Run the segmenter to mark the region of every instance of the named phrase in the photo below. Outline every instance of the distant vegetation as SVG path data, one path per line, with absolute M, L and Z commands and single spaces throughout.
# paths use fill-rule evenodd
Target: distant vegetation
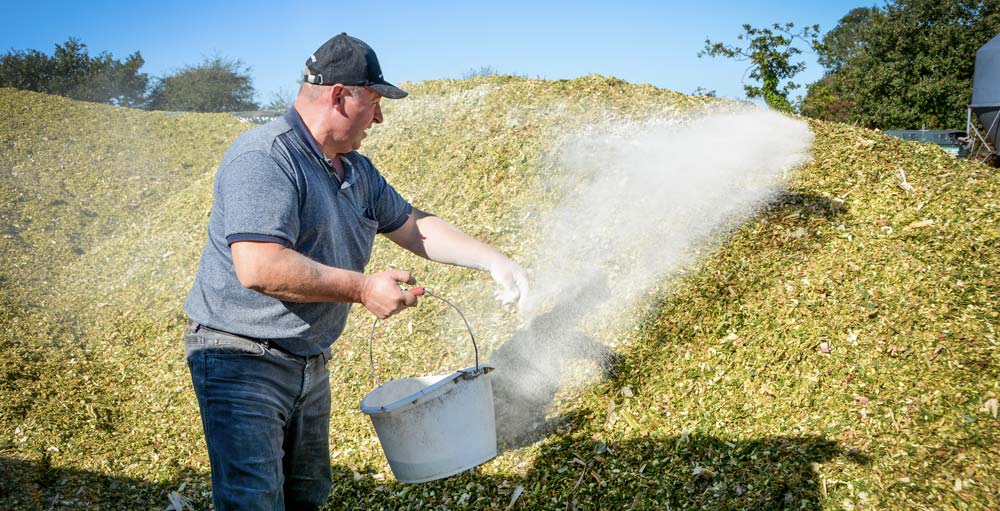
M 231 60 L 216 56 L 207 60 L 198 65 L 184 67 L 173 74 L 157 80 L 148 97 L 148 108 L 155 110 L 206 112 L 227 112 L 253 110 L 259 108 L 253 99 L 255 93 L 249 68 L 238 60 Z
M 267 102 L 260 106 L 261 110 L 272 111 L 286 111 L 291 108 L 297 95 L 297 90 L 293 91 L 283 88 L 276 91 L 272 91 Z
M 698 56 L 719 56 L 750 63 L 748 67 L 749 77 L 756 83 L 743 85 L 748 98 L 762 98 L 768 106 L 782 112 L 791 113 L 794 109 L 788 97 L 789 93 L 800 86 L 790 80 L 805 68 L 805 62 L 792 62 L 802 51 L 795 46 L 796 41 L 807 43 L 818 35 L 819 25 L 803 28 L 796 31 L 793 23 L 780 24 L 776 23 L 770 28 L 757 28 L 747 24 L 743 25 L 744 33 L 736 38 L 745 42 L 745 47 L 740 45 L 728 45 L 706 39 L 704 50 Z
M 805 116 L 883 129 L 913 129 L 925 126 L 929 129 L 963 128 L 966 121 L 966 108 L 971 98 L 976 50 L 1000 32 L 1000 3 L 996 0 L 893 0 L 883 6 L 857 8 L 846 14 L 834 28 L 821 37 L 816 26 L 795 32 L 793 23 L 775 24 L 768 29 L 744 25 L 736 46 L 707 40 L 701 55 L 720 56 L 748 62 L 748 74 L 753 83 L 744 85 L 749 98 L 761 97 L 773 108 L 785 111 L 797 111 Z M 806 67 L 803 62 L 794 62 L 794 58 L 811 45 L 826 73 L 822 79 L 809 85 L 805 96 L 797 105 L 788 94 L 800 86 L 791 80 Z
M 882 7 L 860 8 L 851 11 L 814 46 L 826 73 L 823 79 L 811 85 L 802 105 L 802 114 L 823 119 L 854 123 L 871 128 L 892 129 L 915 129 L 925 125 L 929 129 L 965 128 L 966 108 L 971 99 L 976 50 L 1000 33 L 1000 2 L 993 0 L 897 0 Z
M 499 75 L 499 71 L 495 67 L 487 65 L 488 66 L 481 66 L 478 68 L 471 68 L 466 71 L 462 76 L 463 79 L 468 79 L 478 77 L 483 77 Z
M 0 57 L 0 86 L 63 96 L 85 101 L 156 110 L 207 112 L 224 112 L 257 109 L 250 70 L 240 61 L 216 56 L 196 65 L 185 66 L 171 74 L 151 80 L 147 74 L 139 71 L 145 62 L 138 50 L 123 61 L 106 52 L 93 56 L 89 55 L 86 44 L 72 37 L 62 44 L 57 44 L 51 56 L 37 50 L 12 50 Z
M 0 56 L 0 86 L 53 94 L 80 100 L 134 107 L 143 106 L 149 80 L 147 74 L 138 72 L 144 61 L 139 51 L 135 52 L 122 61 L 105 52 L 94 57 L 89 55 L 86 44 L 75 38 L 70 38 L 64 43 L 56 46 L 51 57 L 37 50 L 12 51 Z

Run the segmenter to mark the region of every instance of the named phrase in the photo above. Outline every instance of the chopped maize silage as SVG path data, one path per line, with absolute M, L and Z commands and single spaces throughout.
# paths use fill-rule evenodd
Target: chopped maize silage
M 473 472 L 433 484 L 406 487 L 393 482 L 369 423 L 356 406 L 369 388 L 366 328 L 371 316 L 356 307 L 332 365 L 334 480 L 331 509 L 525 507 L 529 508 L 738 509 L 990 508 L 1000 492 L 997 402 L 1000 361 L 997 354 L 998 179 L 993 170 L 953 159 L 933 146 L 908 143 L 849 126 L 810 122 L 816 136 L 811 163 L 792 174 L 788 192 L 693 268 L 676 271 L 619 318 L 601 333 L 616 339 L 623 361 L 607 381 L 569 392 L 548 413 L 559 427 L 537 444 L 513 450 Z M 171 490 L 207 504 L 207 460 L 180 342 L 181 302 L 193 275 L 204 234 L 213 170 L 230 140 L 247 127 L 224 115 L 173 116 L 120 109 L 5 89 L 0 91 L 1 254 L 0 288 L 0 508 L 46 508 L 53 502 L 83 508 L 165 507 Z M 567 131 L 609 119 L 644 119 L 715 108 L 703 100 L 596 76 L 562 82 L 493 77 L 412 84 L 410 99 L 385 103 L 386 124 L 375 128 L 364 149 L 406 198 L 526 261 L 545 232 L 534 213 L 563 199 L 547 179 L 559 171 L 549 154 Z M 384 377 L 423 374 L 469 362 L 456 319 L 430 301 L 381 327 L 374 354 Z M 426 263 L 379 240 L 370 268 L 411 268 L 422 282 L 478 312 L 471 319 L 488 348 L 498 347 L 518 327 L 514 312 L 486 308 L 492 285 L 484 274 Z

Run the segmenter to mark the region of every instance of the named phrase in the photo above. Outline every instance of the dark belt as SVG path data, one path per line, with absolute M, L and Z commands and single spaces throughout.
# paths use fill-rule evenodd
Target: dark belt
M 260 345 L 266 349 L 273 349 L 295 357 L 306 358 L 290 352 L 282 347 L 266 339 L 255 338 L 215 329 L 191 320 L 189 320 L 185 333 L 196 333 L 201 330 L 217 333 L 251 341 Z

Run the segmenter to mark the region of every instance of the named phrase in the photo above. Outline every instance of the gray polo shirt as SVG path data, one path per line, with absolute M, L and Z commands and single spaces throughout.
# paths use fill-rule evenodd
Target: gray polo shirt
M 297 303 L 280 300 L 242 286 L 235 273 L 230 245 L 238 241 L 262 241 L 279 243 L 325 265 L 362 272 L 368 262 L 376 233 L 393 231 L 403 225 L 413 208 L 383 178 L 368 158 L 355 152 L 344 155 L 345 179 L 340 183 L 329 159 L 325 157 L 294 108 L 283 117 L 244 133 L 227 149 L 215 177 L 212 208 L 208 224 L 208 237 L 192 289 L 184 303 L 184 310 L 191 319 L 208 327 L 248 337 L 267 339 L 297 355 L 315 355 L 329 347 L 342 333 L 351 303 Z

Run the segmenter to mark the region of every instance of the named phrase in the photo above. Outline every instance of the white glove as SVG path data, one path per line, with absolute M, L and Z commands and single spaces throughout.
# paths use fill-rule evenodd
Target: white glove
M 494 293 L 496 299 L 505 305 L 517 303 L 519 310 L 523 310 L 529 293 L 527 272 L 521 267 L 509 259 L 503 258 L 492 263 L 489 268 L 491 276 L 499 287 Z

